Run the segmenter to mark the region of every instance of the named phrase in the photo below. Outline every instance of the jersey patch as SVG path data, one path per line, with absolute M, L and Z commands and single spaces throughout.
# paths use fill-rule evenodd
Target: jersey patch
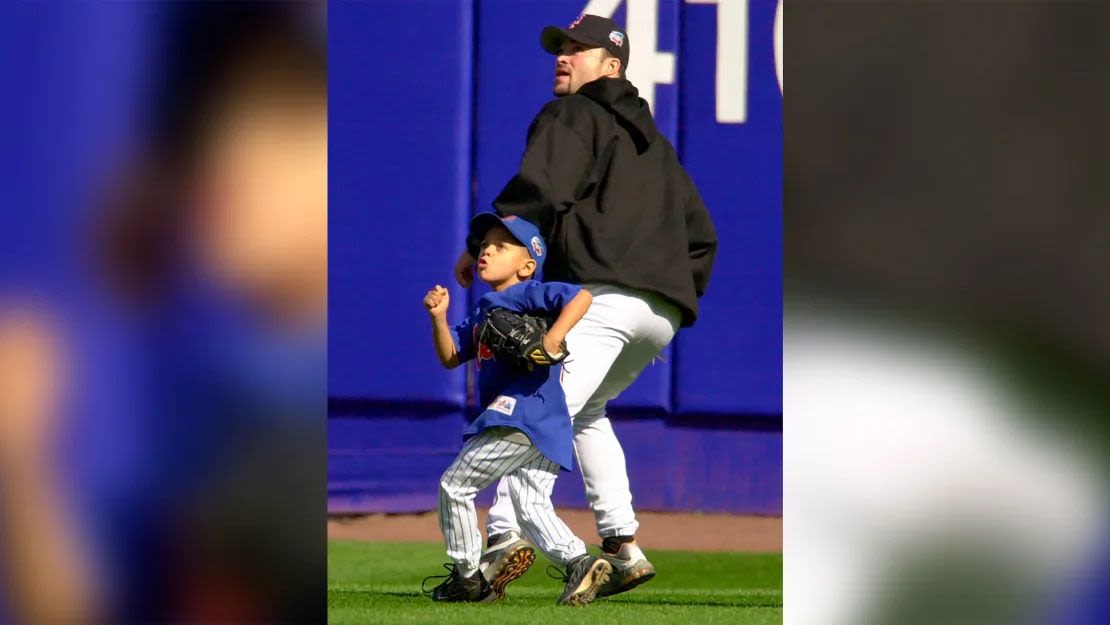
M 511 416 L 515 407 L 516 399 L 508 396 L 497 396 L 490 405 L 489 409 Z
M 483 342 L 479 342 L 478 356 L 480 360 L 490 360 L 494 358 L 494 354 L 487 344 Z
M 475 347 L 475 361 L 479 372 L 482 367 L 482 361 L 487 360 L 492 360 L 494 357 L 492 350 L 484 343 L 480 340 L 479 333 L 480 325 L 476 324 L 471 329 L 472 340 Z

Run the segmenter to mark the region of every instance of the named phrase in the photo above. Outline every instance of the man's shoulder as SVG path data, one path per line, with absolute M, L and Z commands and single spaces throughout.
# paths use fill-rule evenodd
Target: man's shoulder
M 578 94 L 573 94 L 555 98 L 545 103 L 536 116 L 537 120 L 544 118 L 557 119 L 569 125 L 573 125 L 575 121 L 587 118 L 596 118 L 610 115 L 603 107 L 586 96 Z

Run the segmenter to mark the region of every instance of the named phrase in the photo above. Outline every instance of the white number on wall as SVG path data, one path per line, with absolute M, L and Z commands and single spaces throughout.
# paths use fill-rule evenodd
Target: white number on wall
M 719 123 L 743 123 L 747 120 L 748 34 L 748 0 L 685 0 L 692 4 L 717 4 L 716 101 L 716 118 Z
M 582 13 L 612 17 L 623 1 L 627 3 L 627 15 L 625 27 L 628 31 L 630 40 L 636 42 L 631 46 L 627 77 L 638 89 L 653 111 L 655 110 L 654 102 L 655 88 L 656 84 L 673 84 L 675 80 L 675 53 L 657 50 L 658 36 L 658 4 L 657 0 L 590 0 Z
M 780 93 L 784 95 L 784 90 L 783 73 L 784 69 L 783 56 L 783 0 L 779 0 L 776 14 L 774 39 L 776 67 L 778 80 L 780 87 Z
M 715 4 L 717 12 L 715 94 L 716 117 L 717 123 L 743 123 L 747 121 L 749 0 L 684 0 L 691 4 Z M 642 97 L 654 108 L 655 86 L 661 84 L 674 84 L 676 58 L 673 52 L 658 51 L 658 0 L 590 0 L 582 12 L 611 18 L 623 1 L 627 6 L 627 27 L 630 39 L 636 42 L 631 48 L 627 76 L 638 88 Z M 781 91 L 783 84 L 782 33 L 782 0 L 779 0 L 775 19 L 774 36 L 776 70 Z

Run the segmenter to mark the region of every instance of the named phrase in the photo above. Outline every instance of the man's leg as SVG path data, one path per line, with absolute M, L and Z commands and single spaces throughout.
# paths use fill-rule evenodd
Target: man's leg
M 603 557 L 613 566 L 609 579 L 598 589 L 597 596 L 603 597 L 626 591 L 652 579 L 656 571 L 634 540 L 638 527 L 631 501 L 631 494 L 624 453 L 606 415 L 606 404 L 630 386 L 646 366 L 655 359 L 673 337 L 680 321 L 679 313 L 674 307 L 664 302 L 629 297 L 619 302 L 633 319 L 627 324 L 633 328 L 632 339 L 612 365 L 605 378 L 582 409 L 575 417 L 575 449 L 585 486 L 587 497 L 594 512 L 599 534 L 603 539 Z
M 595 304 L 600 299 L 607 303 L 603 311 L 610 328 L 617 328 L 624 341 L 622 349 L 605 366 L 605 373 L 599 381 L 575 378 L 569 370 L 563 384 L 574 419 L 576 455 L 590 506 L 594 513 L 599 535 L 603 538 L 634 535 L 638 525 L 635 519 L 624 453 L 606 414 L 606 404 L 630 386 L 647 365 L 652 362 L 672 339 L 680 321 L 680 313 L 671 305 L 625 294 L 608 294 L 595 299 Z M 580 401 L 585 394 L 588 398 L 576 407 L 571 401 Z M 574 350 L 568 335 L 568 349 Z
M 594 514 L 598 535 L 603 538 L 621 535 L 633 536 L 638 527 L 632 505 L 632 499 L 624 452 L 608 419 L 603 412 L 599 415 L 579 414 L 574 421 L 574 444 L 576 456 L 583 480 L 588 503 Z
M 507 480 L 503 478 L 498 482 L 493 502 L 490 508 L 486 526 L 487 534 L 491 541 L 488 546 L 492 547 L 497 538 L 508 533 L 520 530 L 509 492 Z

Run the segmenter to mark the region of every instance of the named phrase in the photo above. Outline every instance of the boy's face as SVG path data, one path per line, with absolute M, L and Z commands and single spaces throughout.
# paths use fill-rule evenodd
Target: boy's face
M 479 256 L 477 262 L 478 277 L 490 285 L 501 283 L 515 276 L 521 280 L 531 277 L 535 270 L 535 261 L 531 258 L 523 244 L 516 240 L 508 230 L 498 224 L 487 231 L 479 248 Z

